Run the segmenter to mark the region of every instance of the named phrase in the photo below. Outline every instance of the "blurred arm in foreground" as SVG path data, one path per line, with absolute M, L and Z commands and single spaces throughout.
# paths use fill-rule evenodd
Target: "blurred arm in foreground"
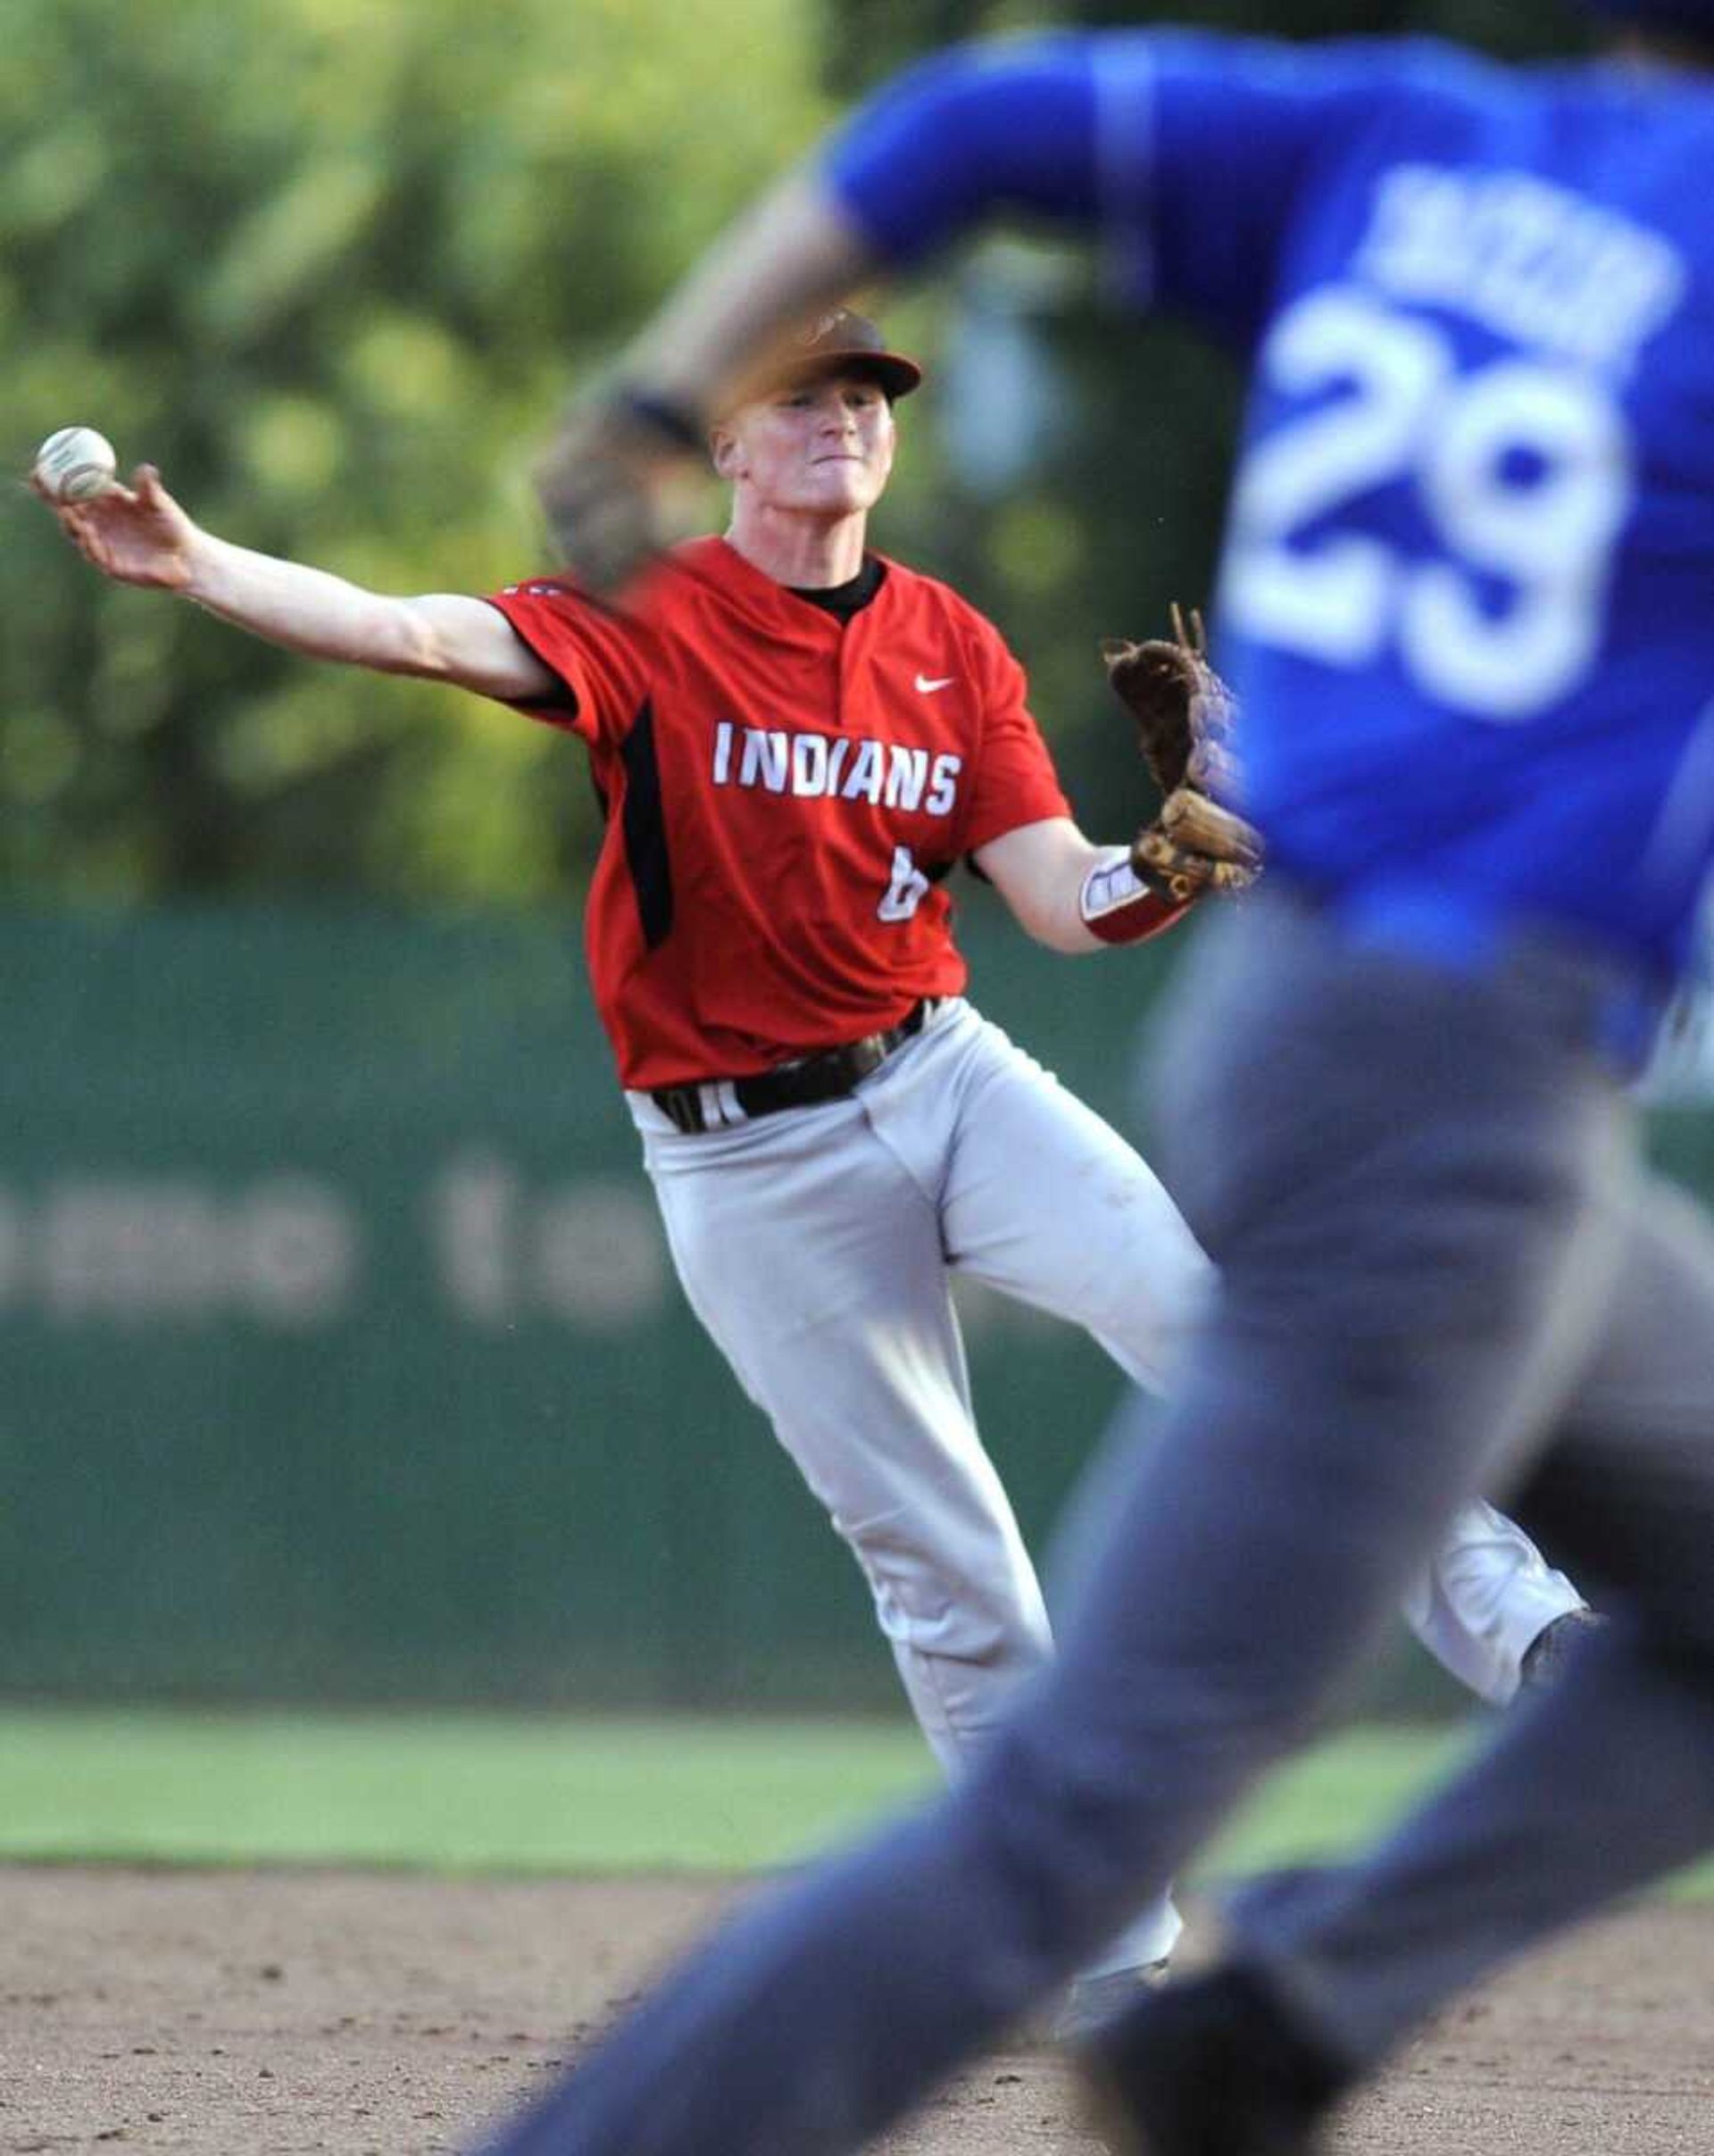
M 647 560 L 685 532 L 677 491 L 686 468 L 704 456 L 708 427 L 720 414 L 737 405 L 778 362 L 795 326 L 861 282 L 873 260 L 861 237 L 817 176 L 795 175 L 738 224 L 641 334 L 609 380 L 573 405 L 537 470 L 537 485 L 561 561 L 587 589 L 612 594 Z

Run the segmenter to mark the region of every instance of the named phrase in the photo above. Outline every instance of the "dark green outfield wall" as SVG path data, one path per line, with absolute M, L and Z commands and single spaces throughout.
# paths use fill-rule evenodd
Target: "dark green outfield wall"
M 854 1570 L 681 1303 L 581 976 L 573 926 L 539 919 L 431 923 L 370 915 L 221 912 L 105 923 L 13 915 L 0 920 L 8 1048 L 0 1068 L 0 1692 L 19 1694 L 851 1705 L 889 1704 L 894 1683 Z M 1059 1327 L 988 1300 L 967 1306 L 975 1385 L 991 1443 L 1036 1543 L 1119 1388 L 1101 1353 Z M 1130 1043 L 1169 961 L 1154 953 L 1071 966 L 1028 949 L 977 899 L 966 928 L 982 1005 L 1108 1111 L 1126 1115 Z M 1714 1125 L 1687 1111 L 1661 1127 L 1675 1161 L 1714 1181 Z

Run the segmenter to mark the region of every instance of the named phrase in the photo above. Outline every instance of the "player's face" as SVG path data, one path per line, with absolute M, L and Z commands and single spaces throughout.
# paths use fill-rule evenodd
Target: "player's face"
M 748 490 L 759 504 L 778 512 L 843 516 L 867 510 L 880 497 L 892 467 L 895 439 L 892 407 L 876 382 L 860 375 L 839 375 L 785 388 L 742 406 L 713 437 L 716 469 L 736 487 Z

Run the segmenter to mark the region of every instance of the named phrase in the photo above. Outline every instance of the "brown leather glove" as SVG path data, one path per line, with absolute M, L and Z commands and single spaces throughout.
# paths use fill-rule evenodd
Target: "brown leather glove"
M 1132 865 L 1138 877 L 1179 904 L 1211 891 L 1231 893 L 1247 889 L 1261 870 L 1262 842 L 1256 829 L 1217 797 L 1236 793 L 1238 768 L 1231 743 L 1236 711 L 1235 700 L 1208 661 L 1201 616 L 1193 612 L 1187 620 L 1175 604 L 1172 637 L 1137 642 L 1108 638 L 1102 647 L 1110 684 L 1136 725 L 1139 749 L 1162 795 L 1161 811 L 1132 840 Z
M 692 528 L 695 504 L 706 482 L 706 447 L 697 419 L 622 383 L 590 394 L 572 406 L 535 472 L 537 490 L 556 545 L 559 561 L 585 588 L 599 595 L 612 595 L 652 559 Z

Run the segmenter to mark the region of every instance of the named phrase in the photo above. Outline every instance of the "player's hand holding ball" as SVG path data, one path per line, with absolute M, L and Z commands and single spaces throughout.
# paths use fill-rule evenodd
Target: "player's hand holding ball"
M 130 487 L 116 479 L 117 457 L 106 437 L 92 428 L 77 426 L 61 429 L 40 446 L 30 476 L 31 487 L 56 513 L 63 529 L 90 562 L 115 580 L 152 587 L 183 588 L 192 580 L 192 552 L 199 529 L 167 492 L 153 465 L 140 466 Z
M 47 499 L 57 504 L 71 504 L 91 499 L 114 482 L 118 462 L 112 445 L 96 429 L 75 424 L 60 429 L 47 438 L 37 452 L 33 472 L 38 491 Z

